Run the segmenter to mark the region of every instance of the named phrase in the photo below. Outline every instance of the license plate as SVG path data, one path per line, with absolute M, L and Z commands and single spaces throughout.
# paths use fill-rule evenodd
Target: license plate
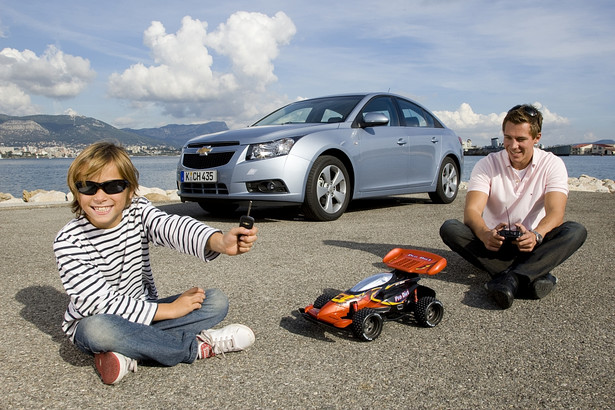
M 212 170 L 208 171 L 181 171 L 181 182 L 196 182 L 213 183 L 217 182 L 217 170 Z

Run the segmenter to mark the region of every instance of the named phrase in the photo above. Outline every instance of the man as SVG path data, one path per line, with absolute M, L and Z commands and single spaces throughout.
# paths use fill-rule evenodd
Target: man
M 441 226 L 440 234 L 445 244 L 479 269 L 487 271 L 492 278 L 486 285 L 489 294 L 501 308 L 506 309 L 512 305 L 515 297 L 522 296 L 538 299 L 543 298 L 553 290 L 558 281 L 550 272 L 570 256 L 584 243 L 587 233 L 583 226 L 574 222 L 563 222 L 568 192 L 567 171 L 563 162 L 559 157 L 535 147 L 541 138 L 542 114 L 532 105 L 517 105 L 508 112 L 503 121 L 504 150 L 490 154 L 476 163 L 469 182 L 464 211 L 464 222 L 449 219 Z M 515 231 L 516 238 L 505 237 L 504 230 Z

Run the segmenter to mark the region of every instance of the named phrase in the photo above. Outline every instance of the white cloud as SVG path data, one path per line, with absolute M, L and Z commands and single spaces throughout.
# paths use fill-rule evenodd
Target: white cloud
M 483 114 L 475 113 L 469 103 L 462 103 L 458 109 L 454 111 L 434 111 L 434 114 L 461 137 L 464 139 L 471 138 L 475 145 L 486 145 L 494 137 L 501 137 L 501 132 L 502 122 L 506 116 L 506 112 Z M 543 129 L 548 126 L 551 131 L 570 124 L 569 119 L 549 110 L 549 109 L 538 101 L 532 104 L 540 110 L 543 115 Z
M 113 73 L 109 80 L 109 92 L 112 97 L 166 103 L 189 103 L 209 101 L 219 98 L 223 98 L 239 90 L 241 82 L 241 93 L 248 93 L 252 90 L 263 90 L 266 85 L 275 80 L 273 61 L 278 55 L 280 46 L 288 43 L 296 31 L 292 21 L 281 11 L 271 18 L 261 13 L 237 12 L 230 17 L 225 24 L 221 24 L 215 32 L 207 33 L 207 23 L 195 20 L 188 16 L 183 18 L 181 28 L 174 34 L 167 34 L 162 22 L 153 22 L 144 34 L 144 44 L 150 48 L 155 65 L 147 67 L 141 63 L 133 65 L 121 74 Z M 213 70 L 214 59 L 210 53 L 208 47 L 231 60 L 233 67 L 232 72 L 217 72 Z
M 272 18 L 260 13 L 237 12 L 230 17 L 226 23 L 219 26 L 217 31 L 207 37 L 206 42 L 217 52 L 230 58 L 233 64 L 233 70 L 238 77 L 252 82 L 257 90 L 264 90 L 265 86 L 277 79 L 273 73 L 274 67 L 272 61 L 279 55 L 279 46 L 288 44 L 296 31 L 294 24 L 283 12 L 279 12 Z
M 230 16 L 228 20 L 211 33 L 207 33 L 207 23 L 187 16 L 183 18 L 180 29 L 174 34 L 168 34 L 162 22 L 152 22 L 144 34 L 144 43 L 150 50 L 155 64 L 148 66 L 141 63 L 133 65 L 120 74 L 116 72 L 110 76 L 108 85 L 109 93 L 112 97 L 131 100 L 155 102 L 163 107 L 164 111 L 178 117 L 189 115 L 199 116 L 206 112 L 210 118 L 217 114 L 237 118 L 239 114 L 250 115 L 258 103 L 254 97 L 265 90 L 267 85 L 275 81 L 273 60 L 278 56 L 280 46 L 288 44 L 296 31 L 294 24 L 282 11 L 270 17 L 260 13 L 237 12 Z M 227 57 L 232 66 L 229 72 L 214 71 L 214 66 L 223 66 Z M 219 65 L 210 52 L 210 48 L 220 59 Z
M 77 111 L 71 108 L 69 108 L 64 111 L 64 115 L 67 115 L 74 118 L 74 117 L 78 117 L 81 116 Z
M 0 81 L 6 84 L 11 84 L 24 92 L 59 99 L 73 97 L 81 93 L 90 81 L 95 77 L 95 73 L 90 67 L 89 61 L 83 58 L 65 54 L 53 45 L 49 45 L 43 54 L 39 57 L 33 51 L 26 49 L 22 51 L 11 48 L 6 48 L 0 51 Z
M 501 126 L 501 122 L 504 118 L 504 114 L 476 114 L 468 103 L 462 103 L 456 111 L 437 111 L 433 112 L 450 128 L 455 129 L 473 129 L 480 128 L 497 127 Z
M 30 97 L 15 85 L 9 83 L 3 84 L 0 81 L 0 112 L 10 115 L 20 116 L 32 114 L 38 112 L 31 102 Z

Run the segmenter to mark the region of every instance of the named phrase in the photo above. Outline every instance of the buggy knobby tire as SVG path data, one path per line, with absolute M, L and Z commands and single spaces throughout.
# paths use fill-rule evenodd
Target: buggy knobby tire
M 313 303 L 313 307 L 319 309 L 321 308 L 334 297 L 337 295 L 337 291 L 336 293 L 330 292 L 325 292 L 316 298 L 315 302 Z
M 372 309 L 366 308 L 355 313 L 352 324 L 352 329 L 355 336 L 362 341 L 373 341 L 379 336 L 382 330 L 384 321 L 381 315 Z
M 443 316 L 444 310 L 442 303 L 433 297 L 427 296 L 419 299 L 415 307 L 415 318 L 419 324 L 425 327 L 434 327 L 440 322 Z

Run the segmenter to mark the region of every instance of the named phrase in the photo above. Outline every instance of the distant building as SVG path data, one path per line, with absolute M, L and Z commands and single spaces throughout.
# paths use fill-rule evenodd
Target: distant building
M 614 145 L 610 144 L 592 144 L 591 150 L 591 154 L 594 155 L 613 155 L 613 153 Z
M 582 144 L 578 144 L 574 145 L 571 147 L 571 151 L 572 155 L 586 155 L 591 154 L 591 148 L 593 144 L 588 144 L 584 143 Z
M 614 155 L 615 144 L 601 144 L 585 143 L 580 144 L 572 145 L 572 155 Z

